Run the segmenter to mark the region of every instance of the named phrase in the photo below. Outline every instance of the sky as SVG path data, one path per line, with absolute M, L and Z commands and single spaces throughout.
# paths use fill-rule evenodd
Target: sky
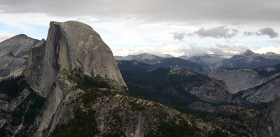
M 280 53 L 280 1 L 274 0 L 172 0 L 75 0 L 0 0 L 0 42 L 13 36 L 20 34 L 25 34 L 32 38 L 41 39 L 46 39 L 50 21 L 58 21 L 62 22 L 70 20 L 76 20 L 90 25 L 94 30 L 100 34 L 102 38 L 112 50 L 114 54 L 122 56 L 134 54 L 149 53 L 164 56 L 166 53 L 174 56 L 193 56 L 207 54 L 216 54 L 224 56 L 230 56 L 244 52 L 248 49 L 258 53 L 262 53 L 271 52 Z

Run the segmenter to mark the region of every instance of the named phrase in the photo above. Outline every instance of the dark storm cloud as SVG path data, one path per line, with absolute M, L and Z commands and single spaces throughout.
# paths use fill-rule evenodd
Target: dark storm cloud
M 270 37 L 271 38 L 273 38 L 278 37 L 278 33 L 276 33 L 274 29 L 270 28 L 262 28 L 255 34 L 258 35 L 266 35 Z
M 176 32 L 172 33 L 173 35 L 173 39 L 176 40 L 182 41 L 186 35 L 186 33 L 181 33 L 183 32 L 179 33 L 181 32 Z
M 144 20 L 171 21 L 206 22 L 206 21 L 227 22 L 231 23 L 236 22 L 249 22 L 254 23 L 267 22 L 271 22 L 275 23 L 280 21 L 280 1 L 270 0 L 236 0 L 232 1 L 222 0 L 200 0 L 132 0 L 120 0 L 116 1 L 108 0 L 82 0 L 76 1 L 70 0 L 17 0 L 19 1 L 11 0 L 1 0 L 0 9 L 1 13 L 40 13 L 49 14 L 57 16 L 86 16 L 115 17 L 136 17 Z
M 234 36 L 238 33 L 238 30 L 234 29 L 230 29 L 225 27 L 226 26 L 219 26 L 221 27 L 216 27 L 208 29 L 206 29 L 202 28 L 197 31 L 193 32 L 195 34 L 201 37 L 206 37 L 221 38 L 230 38 Z

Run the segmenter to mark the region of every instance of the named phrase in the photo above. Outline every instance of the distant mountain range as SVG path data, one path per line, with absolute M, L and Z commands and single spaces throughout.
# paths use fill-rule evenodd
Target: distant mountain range
M 201 65 L 192 61 L 186 60 L 180 58 L 176 58 L 172 57 L 174 58 L 163 58 L 144 60 L 117 60 L 117 61 L 119 68 L 124 69 L 130 69 L 147 70 L 153 68 L 171 68 L 180 67 L 184 69 L 189 70 L 202 74 L 206 74 L 210 73 L 211 69 L 206 66 Z
M 150 74 L 155 69 L 166 68 L 170 69 L 179 67 L 185 70 L 196 72 L 201 74 L 206 75 L 214 79 L 221 80 L 225 83 L 227 90 L 230 94 L 234 94 L 235 102 L 241 99 L 244 99 L 252 103 L 266 103 L 273 100 L 280 95 L 278 86 L 280 83 L 280 65 L 274 65 L 276 64 L 280 64 L 280 55 L 275 53 L 258 54 L 248 50 L 240 55 L 236 55 L 231 58 L 224 58 L 218 55 L 206 55 L 193 57 L 184 59 L 172 57 L 173 58 L 164 58 L 153 55 L 146 54 L 142 54 L 133 58 L 140 59 L 139 57 L 150 57 L 148 58 L 142 58 L 139 60 L 118 60 L 117 62 L 120 69 L 124 72 L 124 70 L 132 70 L 143 71 L 148 71 Z
M 231 58 L 227 58 L 223 56 L 219 55 L 209 54 L 204 54 L 206 55 L 188 57 L 184 56 L 179 57 L 179 58 L 187 60 L 208 67 L 212 69 L 223 68 L 257 68 L 275 65 L 280 63 L 280 55 L 272 52 L 269 52 L 265 54 L 261 54 L 255 53 L 250 50 L 247 50 L 247 51 L 241 54 L 232 56 Z M 131 55 L 122 57 L 120 56 L 115 56 L 116 60 L 147 60 L 145 61 L 151 60 L 149 61 L 155 60 L 159 60 L 167 58 L 175 58 L 171 56 L 163 57 L 161 57 L 145 53 L 143 54 L 135 55 Z
M 247 51 L 241 54 L 232 56 L 231 58 L 226 58 L 222 56 L 218 55 L 210 54 L 209 56 L 208 54 L 200 56 L 186 57 L 182 57 L 185 59 L 190 60 L 195 62 L 209 67 L 213 69 L 220 68 L 256 68 L 269 66 L 279 64 L 280 62 L 280 55 L 272 52 L 269 52 L 265 54 L 261 54 L 255 53 L 250 50 L 247 50 Z
M 168 54 L 165 54 L 161 56 L 158 56 L 146 53 L 142 53 L 142 54 L 135 55 L 121 56 L 115 56 L 115 59 L 118 60 L 149 60 L 158 59 L 167 58 L 171 58 L 174 57 Z
M 257 68 L 270 66 L 275 65 L 280 63 L 280 55 L 275 53 L 270 53 L 272 52 L 265 54 L 261 54 L 255 53 L 249 50 L 248 49 L 245 53 L 238 55 L 236 55 L 231 58 L 223 60 L 221 63 L 216 66 L 216 68 Z
M 196 72 L 205 75 L 207 75 L 214 79 L 221 80 L 226 83 L 227 90 L 230 94 L 234 94 L 235 102 L 241 99 L 248 101 L 252 103 L 266 103 L 273 100 L 280 95 L 278 92 L 280 89 L 278 85 L 280 82 L 280 65 L 276 65 L 280 63 L 280 55 L 275 53 L 270 52 L 265 54 L 259 54 L 249 50 L 239 55 L 235 55 L 231 58 L 227 58 L 217 55 L 208 55 L 188 57 L 183 57 L 177 58 L 173 57 L 167 58 L 159 57 L 155 55 L 146 54 L 134 55 L 123 57 L 127 59 L 130 58 L 130 60 L 118 60 L 118 65 L 121 70 L 128 70 L 147 71 L 151 72 L 156 68 L 170 68 L 170 69 L 174 68 L 179 67 L 185 70 Z
M 182 56 L 180 58 L 192 61 L 205 66 L 209 66 L 207 67 L 214 69 L 212 68 L 217 68 L 222 61 L 226 59 L 225 57 L 218 55 L 210 54 L 207 54 L 199 56 L 194 56 L 190 57 Z

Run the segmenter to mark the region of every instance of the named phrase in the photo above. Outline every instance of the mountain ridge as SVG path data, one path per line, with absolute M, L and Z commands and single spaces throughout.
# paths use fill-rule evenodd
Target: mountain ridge
M 278 64 L 280 64 L 280 54 L 277 54 L 273 52 L 268 52 L 264 54 L 255 53 L 249 49 L 245 51 L 245 52 L 231 56 L 230 58 L 222 56 L 222 55 L 211 54 L 207 54 L 195 56 L 187 57 L 189 56 L 183 56 L 177 57 L 187 60 L 206 66 L 212 69 L 225 68 L 231 68 L 235 69 L 240 68 L 248 68 L 252 69 L 257 68 L 270 66 Z M 141 53 L 143 54 L 134 55 L 122 56 L 118 56 L 114 57 L 119 61 L 120 60 L 152 60 L 158 60 L 166 58 L 176 58 L 171 56 L 165 57 L 161 57 L 156 55 L 145 53 Z M 143 58 L 142 55 L 145 55 Z M 146 55 L 147 58 L 145 58 Z

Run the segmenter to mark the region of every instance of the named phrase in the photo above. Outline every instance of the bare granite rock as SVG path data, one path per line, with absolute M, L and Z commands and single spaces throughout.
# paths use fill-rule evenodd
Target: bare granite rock
M 249 69 L 239 69 L 235 70 L 227 69 L 218 69 L 213 71 L 208 75 L 211 77 L 220 80 L 224 81 L 226 84 L 230 93 L 234 94 L 242 90 L 245 90 L 256 86 L 264 82 L 265 81 L 262 77 L 258 75 L 258 73 L 253 70 Z
M 24 74 L 25 74 L 27 80 L 32 88 L 41 95 L 47 99 L 44 109 L 41 116 L 36 118 L 36 124 L 32 126 L 36 129 L 37 128 L 35 136 L 48 136 L 58 123 L 62 120 L 68 120 L 65 117 L 67 105 L 70 101 L 74 99 L 80 91 L 78 90 L 73 90 L 74 85 L 67 81 L 67 77 L 64 73 L 76 70 L 80 70 L 86 75 L 93 77 L 99 76 L 110 80 L 110 83 L 117 87 L 126 87 L 126 85 L 119 70 L 116 62 L 110 49 L 103 41 L 99 35 L 89 25 L 74 21 L 62 22 L 64 23 L 56 22 L 51 22 L 48 34 L 48 37 L 44 45 L 32 49 L 29 55 Z
M 80 22 L 72 21 L 62 23 L 56 22 L 51 22 L 47 40 L 44 46 L 32 49 L 26 66 L 25 75 L 32 88 L 39 92 L 42 96 L 47 97 L 49 93 L 48 92 L 53 83 L 56 81 L 58 75 L 62 70 L 66 70 L 70 71 L 76 69 L 82 69 L 85 74 L 93 77 L 98 76 L 110 79 L 115 84 L 120 86 L 127 87 L 118 68 L 116 62 L 110 49 L 103 41 L 99 35 L 89 26 Z
M 238 98 L 243 98 L 250 102 L 255 103 L 267 103 L 274 100 L 276 98 L 280 95 L 279 91 L 280 89 L 279 87 L 280 79 L 279 80 L 280 74 L 278 68 L 278 66 L 270 66 L 272 67 L 267 67 L 256 69 L 218 69 L 213 71 L 208 75 L 211 77 L 225 82 L 229 91 L 229 92 L 233 94 L 238 93 Z
M 244 97 L 249 101 L 253 103 L 267 103 L 271 101 L 273 101 L 280 96 L 280 89 L 279 85 L 280 83 L 280 79 L 275 79 L 277 80 L 274 80 L 265 84 L 259 88 L 257 88 L 251 89 L 245 92 L 242 96 L 243 97 Z

